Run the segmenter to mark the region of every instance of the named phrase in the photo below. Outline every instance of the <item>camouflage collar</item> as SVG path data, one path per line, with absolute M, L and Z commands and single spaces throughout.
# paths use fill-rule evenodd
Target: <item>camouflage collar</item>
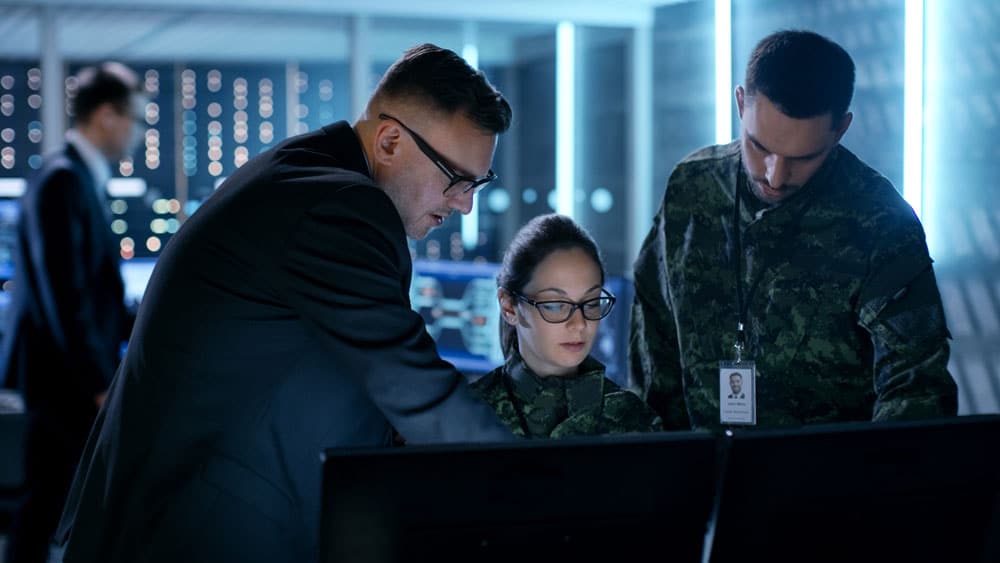
M 580 365 L 578 373 L 572 376 L 550 377 L 540 377 L 531 370 L 515 349 L 505 363 L 505 370 L 513 383 L 513 392 L 521 404 L 532 404 L 542 394 L 546 392 L 565 398 L 570 415 L 585 411 L 599 411 L 603 396 L 605 376 L 605 365 L 588 355 Z

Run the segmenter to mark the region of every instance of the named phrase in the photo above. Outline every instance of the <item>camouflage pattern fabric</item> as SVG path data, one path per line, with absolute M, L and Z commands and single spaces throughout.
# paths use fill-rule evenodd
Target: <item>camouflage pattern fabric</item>
M 747 346 L 743 358 L 755 360 L 758 426 L 771 427 L 842 421 L 926 418 L 957 413 L 957 388 L 947 369 L 950 339 L 921 223 L 890 182 L 839 145 L 812 179 L 800 191 L 770 208 L 751 195 L 737 142 L 695 151 L 673 170 L 659 210 L 635 264 L 635 290 L 630 333 L 630 369 L 637 392 L 662 416 L 666 429 L 719 428 L 719 361 L 733 359 L 738 315 L 736 309 L 736 235 L 742 233 L 743 302 L 747 303 Z M 738 230 L 733 226 L 734 196 L 742 197 Z
M 501 420 L 518 436 L 532 438 L 557 438 L 561 437 L 658 431 L 662 429 L 659 418 L 636 394 L 621 388 L 606 378 L 604 365 L 588 356 L 581 365 L 579 375 L 569 377 L 537 377 L 515 352 L 504 364 L 474 382 L 471 388 L 496 410 Z

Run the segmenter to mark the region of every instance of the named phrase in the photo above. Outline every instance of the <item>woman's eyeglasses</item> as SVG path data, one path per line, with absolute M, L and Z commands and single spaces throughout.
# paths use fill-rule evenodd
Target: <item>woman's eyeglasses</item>
M 575 302 L 564 300 L 534 300 L 516 292 L 508 290 L 508 292 L 517 299 L 535 307 L 545 321 L 555 324 L 567 322 L 578 308 L 580 309 L 584 318 L 593 321 L 601 320 L 610 314 L 616 301 L 616 297 L 606 290 L 601 289 L 601 296 L 579 302 Z

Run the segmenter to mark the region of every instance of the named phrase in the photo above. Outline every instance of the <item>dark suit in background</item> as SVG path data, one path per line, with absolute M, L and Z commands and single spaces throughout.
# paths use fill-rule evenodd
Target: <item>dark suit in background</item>
M 388 196 L 373 184 L 359 139 L 349 124 L 341 122 L 290 140 L 244 164 L 186 223 L 165 248 L 146 291 L 126 357 L 89 442 L 60 528 L 68 537 L 65 562 L 228 561 L 317 561 L 322 448 L 339 446 L 390 447 L 394 428 L 410 443 L 500 440 L 511 438 L 489 407 L 472 396 L 460 373 L 440 358 L 420 316 L 410 308 L 408 293 L 412 266 L 401 218 Z
M 25 455 L 25 493 L 22 506 L 15 513 L 7 561 L 44 561 L 78 460 L 97 411 L 95 397 L 106 389 L 116 369 L 128 323 L 123 301 L 123 285 L 119 269 L 119 253 L 92 176 L 76 147 L 69 143 L 60 151 L 49 156 L 22 198 L 17 238 L 15 285 L 3 347 L 3 366 L 9 384 L 17 384 L 23 391 L 29 421 Z

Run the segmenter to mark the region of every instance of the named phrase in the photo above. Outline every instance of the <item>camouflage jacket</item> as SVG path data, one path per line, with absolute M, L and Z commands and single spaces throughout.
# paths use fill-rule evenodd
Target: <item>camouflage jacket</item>
M 748 345 L 742 356 L 755 361 L 758 426 L 784 426 L 839 421 L 917 418 L 956 414 L 957 388 L 947 369 L 949 346 L 944 314 L 921 224 L 890 182 L 838 145 L 812 179 L 798 192 L 770 209 L 751 195 L 737 142 L 703 149 L 685 158 L 672 172 L 661 206 L 635 264 L 635 287 L 630 336 L 630 370 L 638 392 L 662 415 L 666 429 L 711 428 L 719 427 L 719 360 L 732 360 L 737 326 L 736 236 L 742 236 L 741 271 Z M 735 193 L 741 198 L 738 230 L 733 228 Z
M 636 394 L 622 389 L 605 377 L 605 366 L 588 355 L 581 365 L 579 374 L 571 377 L 537 377 L 516 352 L 504 364 L 474 382 L 471 388 L 496 410 L 500 419 L 518 436 L 533 438 L 556 438 L 560 437 L 657 431 L 662 429 L 659 417 Z

